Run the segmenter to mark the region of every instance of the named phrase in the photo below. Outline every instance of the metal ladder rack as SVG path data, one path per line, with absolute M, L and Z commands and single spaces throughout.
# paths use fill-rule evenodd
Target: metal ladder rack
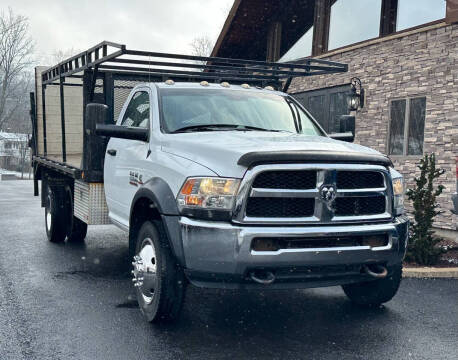
M 279 89 L 284 81 L 283 91 L 287 90 L 292 78 L 333 73 L 340 73 L 348 71 L 348 66 L 341 63 L 318 59 L 306 59 L 301 63 L 282 63 L 215 57 L 210 57 L 132 50 L 127 49 L 125 45 L 105 41 L 48 69 L 42 73 L 42 85 L 60 85 L 54 81 L 67 77 L 75 77 L 77 73 L 87 70 L 93 70 L 95 79 L 98 70 L 109 71 L 116 73 L 131 73 L 150 76 L 152 81 L 163 81 L 169 79 L 180 81 L 189 81 L 206 80 L 214 82 L 231 81 L 239 83 L 248 82 L 264 85 L 269 84 Z

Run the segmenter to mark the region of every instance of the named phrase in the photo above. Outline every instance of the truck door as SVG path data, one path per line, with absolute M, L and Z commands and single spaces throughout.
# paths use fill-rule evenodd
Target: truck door
M 105 159 L 104 173 L 105 191 L 110 218 L 121 225 L 128 226 L 130 213 L 130 206 L 133 198 L 140 185 L 142 184 L 144 175 L 142 169 L 146 168 L 145 164 L 149 149 L 149 143 L 137 140 L 132 140 L 115 138 L 111 138 L 108 144 Z M 145 89 L 140 89 L 131 94 L 128 100 L 128 104 L 118 121 L 117 125 L 150 129 L 150 97 L 149 90 Z

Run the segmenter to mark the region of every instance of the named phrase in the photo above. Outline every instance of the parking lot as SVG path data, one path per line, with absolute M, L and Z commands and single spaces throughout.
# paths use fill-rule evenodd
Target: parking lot
M 0 189 L 0 359 L 303 359 L 455 359 L 458 351 L 458 280 L 440 280 L 404 279 L 398 295 L 384 307 L 364 311 L 349 302 L 339 287 L 293 291 L 228 291 L 206 290 L 189 287 L 181 319 L 175 324 L 158 326 L 146 323 L 138 310 L 131 281 L 126 234 L 111 226 L 90 227 L 85 245 L 51 244 L 46 239 L 43 210 L 38 197 L 33 197 L 32 181 L 1 181 Z

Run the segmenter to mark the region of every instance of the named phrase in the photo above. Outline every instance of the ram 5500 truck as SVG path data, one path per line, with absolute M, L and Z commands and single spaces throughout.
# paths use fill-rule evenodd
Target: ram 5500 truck
M 220 58 L 207 58 L 129 50 L 123 45 L 104 42 L 51 68 L 38 68 L 33 104 L 35 195 L 40 181 L 47 236 L 51 242 L 84 241 L 88 225 L 112 223 L 128 233 L 133 280 L 140 307 L 147 321 L 178 317 L 188 283 L 203 287 L 224 288 L 287 289 L 341 285 L 349 299 L 362 306 L 373 306 L 389 301 L 395 294 L 401 281 L 402 263 L 408 239 L 408 223 L 403 206 L 403 179 L 387 157 L 372 149 L 351 143 L 354 136 L 354 117 L 342 116 L 341 133 L 327 134 L 302 105 L 285 92 L 294 77 L 347 71 L 346 64 L 310 59 L 302 63 L 283 64 Z

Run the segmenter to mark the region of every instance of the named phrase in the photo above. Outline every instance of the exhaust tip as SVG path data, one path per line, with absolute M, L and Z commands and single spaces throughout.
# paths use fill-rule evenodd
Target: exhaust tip
M 271 284 L 275 281 L 276 277 L 275 276 L 271 271 L 258 270 L 256 271 L 251 271 L 249 275 L 252 280 L 260 284 L 267 285 Z
M 363 265 L 362 269 L 364 273 L 365 273 L 375 278 L 384 278 L 387 276 L 388 272 L 387 268 L 385 266 L 376 264 L 371 264 L 373 265 Z

